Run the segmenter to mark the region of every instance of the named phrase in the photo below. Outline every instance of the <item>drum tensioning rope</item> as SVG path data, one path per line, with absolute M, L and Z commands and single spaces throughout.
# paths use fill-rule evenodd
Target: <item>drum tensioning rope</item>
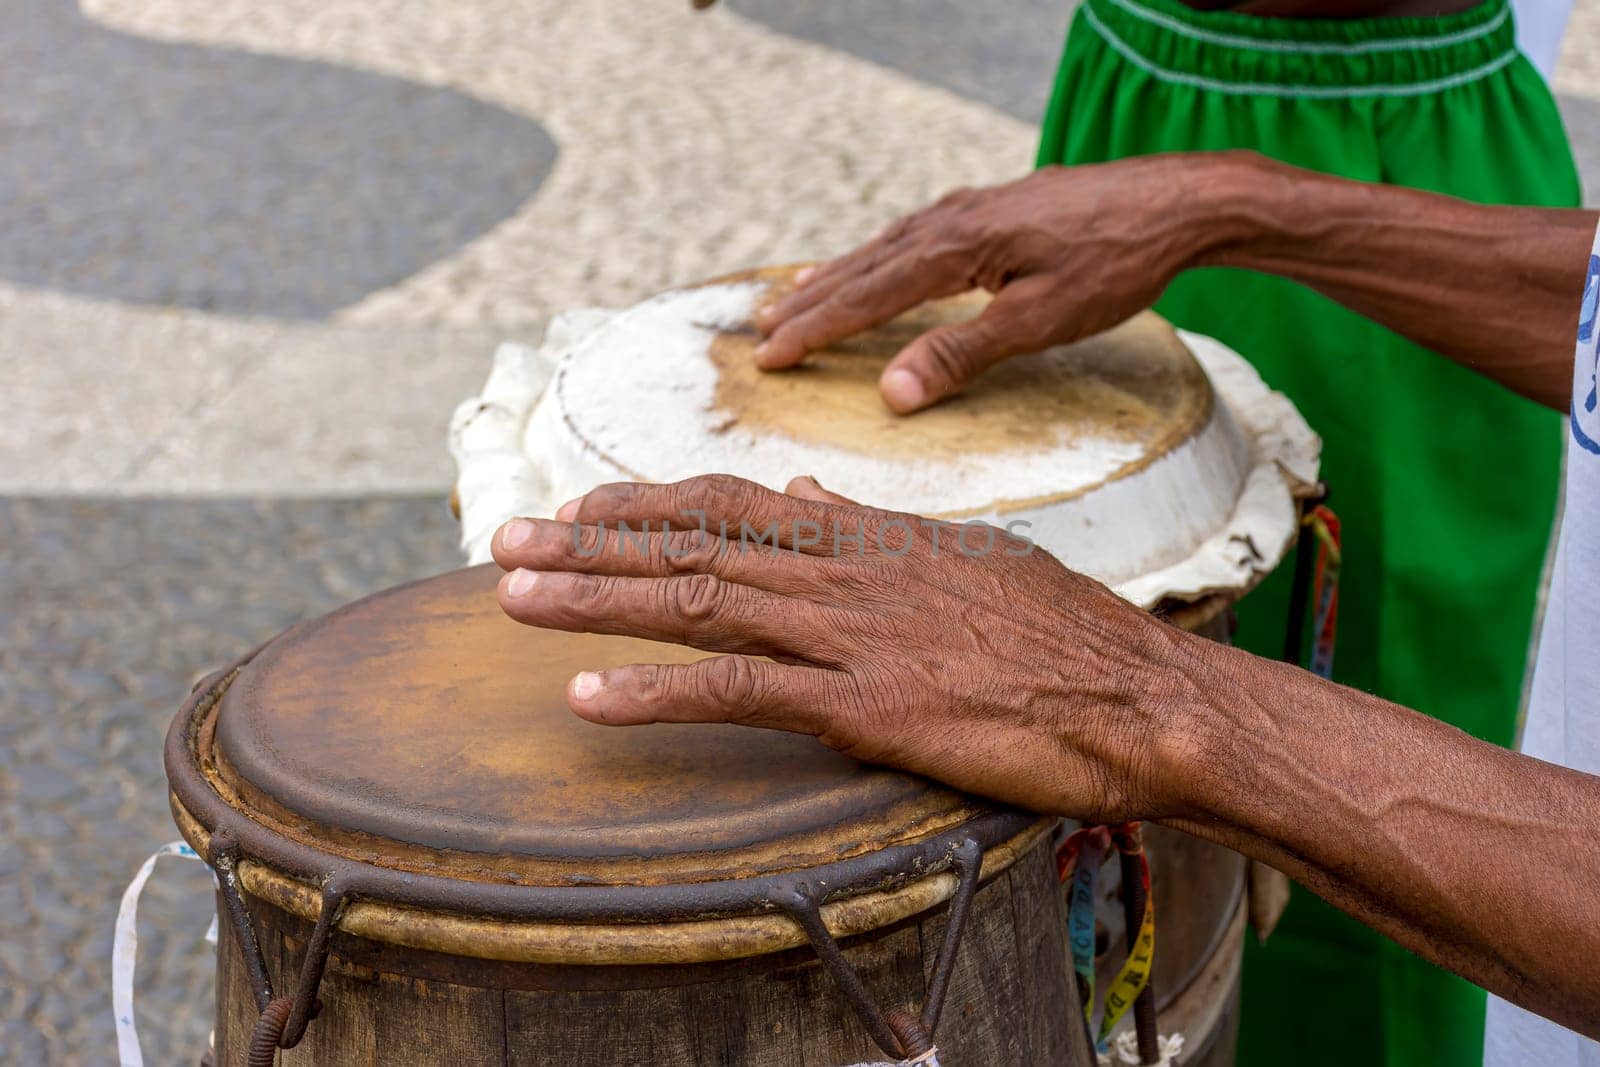
M 859 1016 L 868 1033 L 884 1052 L 904 1062 L 937 1065 L 937 1049 L 933 1042 L 959 948 L 980 879 L 983 850 L 976 840 L 969 838 L 957 844 L 951 856 L 958 883 L 949 905 L 948 922 L 932 973 L 926 985 L 922 1007 L 918 1015 L 901 1009 L 881 1010 L 822 919 L 818 894 L 808 883 L 802 883 L 775 901 L 801 926 L 816 953 Z
M 250 1042 L 249 1067 L 272 1067 L 277 1048 L 294 1048 L 302 1039 L 310 1021 L 322 1007 L 317 997 L 329 955 L 331 934 L 343 911 L 348 895 L 337 878 L 331 878 L 323 885 L 319 913 L 307 945 L 293 996 L 275 996 L 254 926 L 240 890 L 237 869 L 239 856 L 237 843 L 221 832 L 212 837 L 214 868 L 218 876 L 218 888 L 248 971 L 259 1014 Z

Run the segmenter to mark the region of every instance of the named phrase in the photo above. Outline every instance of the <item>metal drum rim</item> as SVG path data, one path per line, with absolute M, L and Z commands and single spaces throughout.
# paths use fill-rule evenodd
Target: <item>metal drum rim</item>
M 228 856 L 246 892 L 314 921 L 326 894 L 336 890 L 350 899 L 337 925 L 347 932 L 409 947 L 521 962 L 582 963 L 685 963 L 760 955 L 806 944 L 806 935 L 782 910 L 776 899 L 799 888 L 815 893 L 828 926 L 840 937 L 865 933 L 937 907 L 954 894 L 956 879 L 950 869 L 956 849 L 970 839 L 984 849 L 983 880 L 1003 872 L 1050 831 L 1057 818 L 1001 808 L 909 843 L 803 870 L 719 882 L 608 886 L 549 886 L 473 881 L 379 867 L 286 838 L 227 802 L 204 774 L 197 744 L 200 725 L 211 715 L 237 673 L 262 650 L 258 648 L 199 682 L 175 717 L 166 737 L 164 759 L 174 816 L 185 839 L 211 865 Z M 432 917 L 428 930 L 409 938 L 401 918 Z

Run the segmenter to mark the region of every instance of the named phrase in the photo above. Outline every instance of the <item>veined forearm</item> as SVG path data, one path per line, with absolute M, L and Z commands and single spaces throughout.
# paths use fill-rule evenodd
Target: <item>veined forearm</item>
M 1491 746 L 1439 721 L 1289 667 L 1222 649 L 1203 651 L 1187 729 L 1186 766 L 1169 770 L 1188 790 L 1172 824 L 1233 847 L 1277 866 L 1331 902 L 1412 950 L 1513 1001 L 1593 1036 L 1600 1036 L 1600 852 L 1600 780 Z
M 1221 184 L 1225 200 L 1208 199 L 1209 210 L 1227 214 L 1226 237 L 1203 257 L 1205 263 L 1254 269 L 1300 281 L 1359 313 L 1538 402 L 1564 411 L 1570 402 L 1573 326 L 1597 214 L 1591 211 L 1487 206 L 1414 190 L 1329 177 L 1251 156 L 1232 156 L 1223 164 L 1234 176 Z M 1194 225 L 1218 228 L 1214 219 L 1197 219 Z

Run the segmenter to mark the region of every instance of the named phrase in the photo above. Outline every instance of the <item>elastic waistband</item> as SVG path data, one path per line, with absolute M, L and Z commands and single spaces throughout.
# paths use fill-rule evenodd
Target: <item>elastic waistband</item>
M 1079 17 L 1126 60 L 1160 80 L 1221 92 L 1283 96 L 1330 97 L 1409 95 L 1439 91 L 1485 78 L 1510 64 L 1517 56 L 1510 0 L 1489 0 L 1463 13 L 1437 17 L 1338 19 L 1292 19 L 1197 11 L 1174 0 L 1086 0 Z

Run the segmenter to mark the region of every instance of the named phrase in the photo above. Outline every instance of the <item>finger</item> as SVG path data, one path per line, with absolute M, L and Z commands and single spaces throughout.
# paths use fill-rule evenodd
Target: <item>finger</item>
M 907 251 L 869 272 L 844 283 L 816 305 L 794 316 L 777 328 L 755 354 L 757 365 L 767 370 L 795 365 L 808 353 L 888 321 L 929 299 L 954 295 L 971 287 L 964 273 L 955 269 L 952 258 L 934 261 Z
M 903 222 L 882 231 L 860 247 L 835 259 L 806 267 L 795 275 L 795 288 L 787 296 L 757 311 L 754 321 L 759 331 L 769 335 L 786 321 L 811 308 L 831 295 L 844 283 L 871 272 L 902 249 L 905 237 L 910 231 Z
M 915 237 L 926 232 L 943 230 L 947 216 L 969 207 L 973 191 L 969 189 L 957 189 L 946 194 L 936 201 L 888 223 L 855 250 L 818 265 L 806 279 L 806 285 L 813 286 L 834 280 L 837 276 L 858 273 Z
M 976 319 L 938 328 L 919 336 L 892 359 L 879 378 L 880 391 L 889 407 L 902 414 L 919 410 L 962 389 L 977 374 L 1003 359 L 1015 355 L 1040 351 L 1056 341 L 1047 325 L 1055 321 L 1046 302 L 1049 280 L 1040 277 L 1020 279 L 1004 286 Z
M 790 480 L 784 489 L 787 495 L 818 502 L 854 506 L 859 506 L 856 501 L 825 489 L 812 475 L 803 475 Z
M 527 625 L 570 632 L 620 635 L 688 645 L 710 651 L 831 657 L 836 650 L 835 625 L 821 626 L 821 610 L 814 604 L 721 580 L 709 574 L 662 578 L 640 578 L 516 570 L 507 574 L 499 584 L 499 603 L 509 617 Z
M 663 531 L 664 521 L 650 531 L 648 522 L 639 524 L 641 529 L 616 528 L 519 517 L 504 524 L 490 542 L 495 561 L 505 570 L 558 571 L 627 577 L 667 577 L 698 573 L 712 574 L 724 580 L 791 596 L 803 596 L 828 583 L 833 568 L 831 561 L 737 538 L 724 538 L 699 526 Z
M 631 725 L 660 722 L 729 722 L 814 735 L 827 731 L 831 710 L 839 708 L 846 695 L 834 670 L 781 664 L 739 656 L 718 656 L 687 664 L 634 664 L 597 672 L 583 672 L 573 678 L 567 690 L 569 704 L 581 718 L 606 725 Z
M 645 521 L 671 520 L 686 527 L 700 523 L 724 537 L 745 544 L 763 543 L 813 556 L 837 556 L 842 542 L 858 543 L 857 534 L 870 543 L 883 527 L 906 519 L 873 508 L 835 504 L 789 496 L 729 475 L 706 475 L 667 485 L 644 483 L 613 483 L 595 488 L 572 508 L 573 520 L 595 525 L 625 522 L 636 528 Z
M 946 232 L 945 217 L 966 207 L 971 194 L 966 190 L 957 190 L 936 202 L 887 224 L 856 248 L 831 260 L 806 267 L 796 275 L 794 291 L 787 297 L 756 313 L 755 323 L 759 330 L 769 335 L 785 322 L 832 295 L 843 284 L 872 273 L 884 263 L 909 248 L 924 234 Z
M 796 277 L 796 290 L 788 297 L 757 313 L 756 326 L 769 336 L 784 323 L 815 306 L 842 285 L 874 272 L 884 263 L 904 252 L 927 234 L 946 236 L 956 231 L 956 220 L 973 211 L 984 195 L 982 190 L 959 188 L 946 194 L 937 201 L 890 223 L 857 248 L 834 259 L 807 268 Z

